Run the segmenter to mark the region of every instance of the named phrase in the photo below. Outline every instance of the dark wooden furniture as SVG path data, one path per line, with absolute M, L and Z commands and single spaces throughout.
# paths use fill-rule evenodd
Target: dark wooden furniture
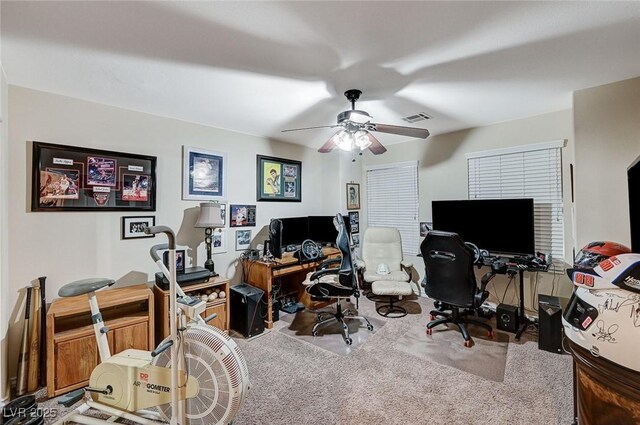
M 315 271 L 316 267 L 324 260 L 339 257 L 341 252 L 337 249 L 324 247 L 323 254 L 327 257 L 317 261 L 300 262 L 290 253 L 284 254 L 282 259 L 273 261 L 253 260 L 243 259 L 244 273 L 249 284 L 261 289 L 265 292 L 263 300 L 267 306 L 265 322 L 265 328 L 273 328 L 272 313 L 272 302 L 274 294 L 273 289 L 275 283 L 280 287 L 278 297 L 291 295 L 308 308 L 313 309 L 328 305 L 330 303 L 311 301 L 310 297 L 304 290 L 302 283 L 306 277 L 307 273 Z
M 74 297 L 54 299 L 51 304 L 47 313 L 47 387 L 48 397 L 54 397 L 88 385 L 90 374 L 100 360 L 92 322 L 87 294 Z M 112 355 L 130 348 L 145 350 L 152 350 L 154 346 L 154 309 L 153 294 L 146 284 L 126 287 L 108 289 L 96 292 L 98 302 L 105 324 L 110 330 L 108 334 L 109 347 Z
M 198 296 L 204 293 L 208 290 L 219 290 L 225 292 L 225 298 L 217 298 L 212 301 L 208 301 L 203 318 L 215 313 L 217 317 L 211 320 L 208 324 L 229 333 L 229 280 L 220 276 L 209 278 L 207 282 L 188 286 L 182 288 L 188 296 Z M 170 333 L 169 310 L 169 290 L 163 290 L 154 284 L 154 295 L 157 325 L 156 330 L 156 338 L 158 342 L 162 341 Z
M 588 351 L 568 340 L 570 349 L 573 356 L 575 377 L 574 388 L 574 394 L 577 413 L 577 424 L 582 425 L 640 425 L 640 373 L 620 366 L 606 359 L 594 356 Z

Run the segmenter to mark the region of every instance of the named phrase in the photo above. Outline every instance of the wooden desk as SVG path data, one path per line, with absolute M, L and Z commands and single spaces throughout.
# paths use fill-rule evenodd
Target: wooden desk
M 302 303 L 308 308 L 315 309 L 327 304 L 326 302 L 322 303 L 312 301 L 304 289 L 302 283 L 305 279 L 307 273 L 315 270 L 319 264 L 328 259 L 340 257 L 340 251 L 335 248 L 323 248 L 323 254 L 327 257 L 321 260 L 301 263 L 289 253 L 284 254 L 282 259 L 273 261 L 252 260 L 244 259 L 243 266 L 248 283 L 263 290 L 265 294 L 263 300 L 267 304 L 267 309 L 265 321 L 265 328 L 273 328 L 272 313 L 273 285 L 274 281 L 280 284 L 281 291 L 285 294 L 290 293 L 297 293 L 297 300 Z

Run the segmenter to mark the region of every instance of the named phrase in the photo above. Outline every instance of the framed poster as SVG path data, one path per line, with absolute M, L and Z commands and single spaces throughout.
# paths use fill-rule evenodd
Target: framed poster
M 251 240 L 251 236 L 252 232 L 251 230 L 236 230 L 236 251 L 239 251 L 249 249 Z
M 31 211 L 155 211 L 156 201 L 156 157 L 134 154 L 38 142 L 32 144 L 32 180 Z
M 223 200 L 226 195 L 226 154 L 192 147 L 183 146 L 183 181 L 182 200 Z
M 356 210 L 360 209 L 360 185 L 356 183 L 346 183 L 347 205 L 347 210 Z
M 144 234 L 144 228 L 156 225 L 155 224 L 155 216 L 126 216 L 122 217 L 121 234 L 122 239 L 127 239 L 144 238 L 155 237 L 155 234 Z
M 238 205 L 230 204 L 230 212 L 231 216 L 230 227 L 256 226 L 256 205 Z
M 272 157 L 257 155 L 257 201 L 278 201 L 301 202 L 301 180 L 302 176 L 301 169 L 302 163 L 298 161 Z

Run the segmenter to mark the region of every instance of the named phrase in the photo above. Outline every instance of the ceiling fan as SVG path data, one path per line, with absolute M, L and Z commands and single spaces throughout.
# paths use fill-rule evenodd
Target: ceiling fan
M 359 98 L 362 92 L 356 89 L 349 89 L 344 94 L 351 103 L 352 109 L 342 112 L 337 115 L 337 124 L 333 125 L 309 127 L 283 130 L 281 132 L 285 132 L 324 128 L 330 128 L 343 127 L 318 149 L 318 152 L 325 153 L 329 152 L 335 147 L 348 151 L 358 149 L 363 150 L 369 148 L 372 153 L 376 155 L 386 152 L 388 150 L 370 133 L 373 131 L 384 133 L 393 134 L 417 138 L 427 138 L 430 134 L 428 130 L 422 128 L 390 125 L 371 122 L 372 117 L 367 112 L 355 109 L 355 103 Z

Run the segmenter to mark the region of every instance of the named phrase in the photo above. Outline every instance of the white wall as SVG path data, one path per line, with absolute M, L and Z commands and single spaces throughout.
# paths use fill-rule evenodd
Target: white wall
M 630 233 L 627 176 L 627 169 L 640 154 L 640 77 L 593 88 L 576 91 L 573 98 L 575 118 L 575 155 L 576 159 L 575 182 L 577 245 L 581 247 L 592 241 L 605 240 L 614 241 L 630 246 Z
M 253 229 L 254 245 L 264 240 L 266 234 L 255 236 L 274 217 L 335 214 L 342 207 L 335 192 L 335 186 L 325 184 L 328 159 L 311 149 L 190 123 L 150 115 L 14 86 L 9 86 L 9 106 L 12 118 L 9 130 L 9 172 L 12 183 L 8 190 L 9 218 L 9 288 L 3 295 L 11 309 L 10 335 L 11 347 L 17 347 L 21 328 L 21 289 L 39 276 L 47 276 L 47 301 L 53 299 L 62 285 L 77 279 L 102 276 L 117 279 L 119 285 L 145 282 L 151 279 L 156 269 L 148 254 L 150 246 L 163 240 L 160 236 L 152 239 L 120 240 L 121 217 L 127 215 L 147 215 L 139 212 L 30 212 L 30 140 L 158 156 L 157 176 L 158 186 L 156 223 L 170 226 L 177 232 L 177 244 L 187 248 L 196 248 L 197 265 L 203 265 L 205 258 L 203 229 L 194 229 L 197 201 L 181 201 L 181 147 L 185 145 L 226 152 L 228 164 L 227 202 L 232 203 L 257 204 L 257 226 Z M 256 154 L 302 160 L 302 203 L 278 202 L 256 202 Z M 227 229 L 227 253 L 214 255 L 215 271 L 232 279 L 233 284 L 241 280 L 240 270 L 236 270 L 235 229 Z M 15 377 L 16 351 L 11 349 L 8 374 Z
M 565 255 L 572 263 L 572 245 L 570 201 L 569 165 L 573 160 L 573 122 L 571 109 L 557 112 L 431 137 L 426 140 L 419 140 L 388 146 L 388 152 L 383 155 L 375 156 L 368 154 L 365 158 L 364 166 L 378 164 L 415 160 L 419 160 L 419 197 L 420 221 L 431 221 L 431 200 L 468 199 L 468 182 L 466 153 L 563 139 L 567 139 L 567 147 L 563 149 L 563 180 L 565 199 Z M 568 296 L 571 292 L 571 284 L 564 274 L 541 274 L 538 285 L 540 293 L 550 294 L 555 287 L 555 295 Z M 529 294 L 525 297 L 527 309 L 538 310 L 533 294 L 535 274 L 529 277 Z M 489 288 L 492 294 L 498 293 L 501 300 L 507 279 L 498 277 L 493 280 L 495 288 Z M 412 261 L 421 281 L 424 275 L 424 265 L 421 257 L 408 257 L 408 261 Z M 515 304 L 516 294 L 513 290 L 516 285 L 512 285 L 506 293 L 505 302 Z M 366 207 L 364 205 L 361 228 L 366 227 Z M 496 301 L 496 297 L 492 295 L 491 301 Z

